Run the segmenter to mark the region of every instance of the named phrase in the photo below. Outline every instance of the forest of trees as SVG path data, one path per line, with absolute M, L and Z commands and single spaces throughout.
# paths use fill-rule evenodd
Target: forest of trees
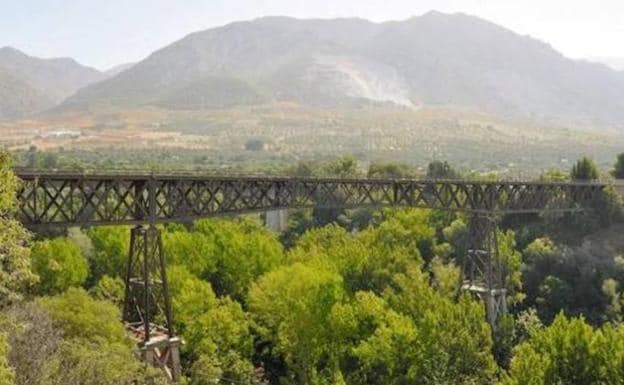
M 174 224 L 161 227 L 168 263 L 167 271 L 173 302 L 174 325 L 182 340 L 183 384 L 363 384 L 468 384 L 532 385 L 545 384 L 624 384 L 624 252 L 622 205 L 618 195 L 609 190 L 579 213 L 556 215 L 528 215 L 499 218 L 499 252 L 508 272 L 509 312 L 494 335 L 487 323 L 482 302 L 458 289 L 459 267 L 468 231 L 466 214 L 417 209 L 300 210 L 291 212 L 288 232 L 279 235 L 265 228 L 257 216 L 222 219 L 204 219 L 188 225 Z M 160 371 L 142 364 L 119 318 L 124 292 L 122 279 L 129 247 L 129 228 L 120 225 L 31 234 L 15 220 L 17 179 L 12 173 L 10 155 L 0 152 L 0 385 L 127 384 L 148 379 L 165 384 Z M 300 164 L 290 170 L 290 174 L 386 177 L 408 177 L 416 174 L 411 167 L 400 164 L 372 164 L 365 175 L 353 158 L 346 157 L 318 164 Z M 568 174 L 553 171 L 542 176 L 548 180 L 593 179 L 601 174 L 589 159 L 581 159 Z M 465 178 L 446 162 L 433 162 L 427 169 L 428 178 Z M 624 168 L 624 156 L 620 157 L 612 174 L 618 177 Z

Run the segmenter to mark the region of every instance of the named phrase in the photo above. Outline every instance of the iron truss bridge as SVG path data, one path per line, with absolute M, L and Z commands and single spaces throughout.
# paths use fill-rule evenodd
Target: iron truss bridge
M 115 224 L 135 224 L 130 231 L 130 245 L 126 271 L 123 321 L 139 343 L 144 360 L 161 368 L 174 383 L 181 377 L 179 350 L 180 341 L 173 329 L 171 301 L 167 280 L 165 256 L 160 229 L 154 224 L 179 221 L 184 222 L 203 217 L 291 208 L 325 207 L 329 208 L 382 207 L 415 207 L 464 211 L 470 213 L 470 233 L 466 256 L 462 264 L 462 289 L 473 292 L 483 300 L 491 327 L 496 331 L 498 316 L 506 311 L 505 269 L 498 254 L 495 214 L 503 214 L 582 210 L 608 186 L 604 182 L 560 183 L 518 181 L 496 181 L 316 178 L 194 175 L 188 174 L 91 174 L 75 172 L 44 172 L 32 170 L 15 170 L 22 183 L 18 196 L 20 220 L 28 227 L 43 225 L 80 226 Z M 164 321 L 164 325 L 157 325 L 154 320 Z
M 189 174 L 118 174 L 16 170 L 16 174 L 23 182 L 19 194 L 19 212 L 22 223 L 29 227 L 48 224 L 65 225 L 84 225 L 166 223 L 222 215 L 255 212 L 289 208 L 330 207 L 352 208 L 361 207 L 414 207 L 464 211 L 475 213 L 536 213 L 544 211 L 578 211 L 585 202 L 590 201 L 608 185 L 604 182 L 567 182 L 443 180 L 319 178 L 197 175 Z

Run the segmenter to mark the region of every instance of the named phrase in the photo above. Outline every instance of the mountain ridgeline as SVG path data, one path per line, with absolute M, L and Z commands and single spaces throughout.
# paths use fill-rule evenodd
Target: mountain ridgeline
M 369 104 L 385 103 L 414 108 L 425 105 L 463 108 L 497 115 L 547 123 L 624 128 L 624 73 L 613 70 L 604 65 L 568 59 L 544 43 L 473 16 L 432 12 L 398 22 L 375 23 L 360 19 L 305 20 L 283 17 L 269 17 L 232 24 L 195 33 L 153 53 L 144 60 L 106 75 L 90 71 L 72 72 L 68 79 L 56 77 L 57 83 L 33 86 L 32 76 L 8 80 L 9 84 L 29 83 L 32 87 L 16 93 L 24 102 L 14 100 L 13 104 L 32 105 L 31 109 L 40 110 L 79 90 L 53 110 L 57 112 L 74 111 L 93 111 L 99 108 L 133 108 L 148 105 L 169 109 L 190 110 L 209 109 L 287 101 L 318 107 L 354 108 Z M 2 61 L 0 55 L 0 77 L 4 76 Z
M 624 121 L 624 75 L 603 65 L 567 59 L 548 45 L 473 16 L 432 12 L 400 22 L 375 23 L 359 19 L 304 20 L 282 17 L 268 17 L 246 22 L 240 22 L 192 34 L 158 51 L 119 75 L 81 90 L 63 104 L 62 109 L 80 109 L 98 106 L 129 106 L 152 105 L 178 109 L 219 108 L 281 100 L 324 106 L 349 106 L 372 102 L 389 102 L 406 106 L 433 105 L 457 106 L 501 115 L 542 121 L 610 126 L 621 126 Z
M 13 48 L 5 47 L 0 49 L 0 118 L 9 118 L 25 116 L 48 109 L 55 106 L 74 93 L 79 89 L 91 83 L 104 79 L 104 75 L 97 70 L 84 66 L 69 58 L 41 59 L 29 56 Z

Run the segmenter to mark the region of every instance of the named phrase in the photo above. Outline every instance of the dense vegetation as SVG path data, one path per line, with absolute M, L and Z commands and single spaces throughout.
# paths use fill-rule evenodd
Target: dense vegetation
M 176 329 L 185 341 L 182 352 L 185 381 L 194 384 L 472 384 L 624 384 L 624 264 L 620 200 L 610 193 L 591 203 L 587 212 L 545 217 L 534 215 L 500 218 L 499 250 L 508 271 L 510 312 L 494 335 L 490 330 L 481 301 L 458 290 L 460 264 L 468 229 L 465 215 L 413 209 L 394 210 L 312 210 L 292 212 L 288 231 L 280 235 L 267 230 L 255 215 L 232 219 L 205 219 L 189 225 L 169 225 L 161 228 L 169 262 L 168 269 Z M 0 384 L 125 384 L 132 380 L 163 380 L 160 373 L 139 361 L 119 319 L 124 290 L 121 278 L 128 253 L 128 227 L 73 228 L 54 236 L 30 235 L 12 217 L 17 180 L 11 173 L 9 156 L 2 154 L 0 169 Z M 330 162 L 302 163 L 288 171 L 296 175 L 356 175 L 364 173 L 355 159 L 346 157 Z M 369 177 L 404 177 L 418 172 L 404 164 L 373 164 L 368 171 Z M 590 159 L 581 159 L 568 176 L 550 171 L 544 178 L 588 179 L 600 174 Z M 427 166 L 427 177 L 466 178 L 444 161 Z

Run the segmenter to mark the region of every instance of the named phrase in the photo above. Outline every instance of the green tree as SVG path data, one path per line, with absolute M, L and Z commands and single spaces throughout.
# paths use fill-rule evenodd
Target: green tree
M 492 344 L 489 328 L 485 322 L 482 305 L 463 295 L 457 303 L 452 296 L 437 291 L 430 286 L 428 274 L 411 264 L 406 273 L 395 274 L 393 286 L 385 291 L 383 298 L 370 292 L 357 292 L 353 299 L 336 303 L 332 308 L 330 321 L 335 348 L 327 360 L 338 364 L 329 371 L 339 374 L 348 384 L 368 384 L 372 383 L 395 384 L 415 383 L 436 385 L 445 384 L 470 384 L 491 383 L 496 372 L 496 366 L 490 351 Z
M 320 190 L 316 192 L 315 200 L 327 203 L 322 206 L 315 206 L 312 211 L 315 226 L 323 226 L 332 223 L 339 223 L 345 214 L 345 210 L 339 205 L 332 206 L 332 202 L 341 202 L 344 198 L 344 193 L 339 190 L 334 191 L 330 193 Z M 325 177 L 352 178 L 359 176 L 359 172 L 357 160 L 351 156 L 343 156 L 343 157 L 327 162 L 319 169 L 318 174 Z
M 541 319 L 548 324 L 561 310 L 570 315 L 584 315 L 587 320 L 593 324 L 599 324 L 607 320 L 617 319 L 618 296 L 616 281 L 621 281 L 624 271 L 618 264 L 618 259 L 614 257 L 613 252 L 589 243 L 579 247 L 556 245 L 549 238 L 538 238 L 526 247 L 523 253 L 524 265 L 522 271 L 523 291 L 527 294 L 523 306 L 536 308 Z
M 430 267 L 433 277 L 433 283 L 435 288 L 442 294 L 450 297 L 456 294 L 458 289 L 458 281 L 460 283 L 461 269 L 452 262 L 446 263 L 439 257 L 435 257 L 431 262 Z
M 147 379 L 153 379 L 155 384 L 167 384 L 159 369 L 148 366 L 137 359 L 133 351 L 123 344 L 111 343 L 107 344 L 79 339 L 71 339 L 60 342 L 58 353 L 48 359 L 45 365 L 43 376 L 39 383 L 45 385 L 87 384 L 96 385 L 126 384 Z
M 58 155 L 55 153 L 49 152 L 45 152 L 42 158 L 41 159 L 41 167 L 45 169 L 53 169 L 57 167 L 58 165 Z
M 346 286 L 353 292 L 363 288 L 363 273 L 369 257 L 369 251 L 364 243 L 360 241 L 357 237 L 338 225 L 333 224 L 308 231 L 300 237 L 295 245 L 289 252 L 286 257 L 287 262 L 292 263 L 300 262 L 312 267 L 323 269 L 329 269 L 339 274 L 344 278 Z
M 196 321 L 201 315 L 206 313 L 217 306 L 217 298 L 211 286 L 208 282 L 202 280 L 193 274 L 184 266 L 175 265 L 167 268 L 168 281 L 172 300 L 172 308 L 174 315 L 174 323 L 177 331 L 185 335 L 188 326 Z
M 21 298 L 24 291 L 36 281 L 37 277 L 31 272 L 30 254 L 28 243 L 30 239 L 29 234 L 14 217 L 17 207 L 16 192 L 19 184 L 17 177 L 13 174 L 11 157 L 7 152 L 0 150 L 0 309 Z
M 43 309 L 47 311 L 63 330 L 65 338 L 77 338 L 98 343 L 112 343 L 124 345 L 130 348 L 132 345 L 120 321 L 121 317 L 120 310 L 112 303 L 105 301 L 92 299 L 84 289 L 78 288 L 70 288 L 65 292 L 57 296 L 40 298 L 36 301 Z
M 622 293 L 618 290 L 619 282 L 612 278 L 608 278 L 603 281 L 602 286 L 602 291 L 604 295 L 608 297 L 609 303 L 605 311 L 605 318 L 611 321 L 620 322 L 622 321 Z
M 192 273 L 198 277 L 202 277 L 207 278 L 216 273 L 218 261 L 217 254 L 216 245 L 213 238 L 197 231 L 189 231 L 185 229 L 175 229 L 172 231 L 168 231 L 163 234 L 163 239 L 169 264 L 178 265 L 183 265 Z
M 539 179 L 548 182 L 564 182 L 569 181 L 570 177 L 570 174 L 559 169 L 550 169 L 541 174 Z
M 418 356 L 423 353 L 421 349 L 421 336 L 414 322 L 408 317 L 392 310 L 383 299 L 369 292 L 358 292 L 353 300 L 348 303 L 337 304 L 332 308 L 331 321 L 334 337 L 338 344 L 338 353 L 337 358 L 341 374 L 349 384 L 391 384 L 418 383 L 422 384 L 433 383 L 429 378 L 433 372 L 423 370 L 427 362 Z
M 190 369 L 191 375 L 190 373 L 191 383 L 198 385 L 209 385 L 219 383 L 224 378 L 222 368 L 222 363 L 219 359 L 214 357 L 211 355 L 202 355 L 193 363 Z
M 291 263 L 300 262 L 312 267 L 325 270 L 329 269 L 339 274 L 343 277 L 345 289 L 352 294 L 360 290 L 370 290 L 376 293 L 382 293 L 392 281 L 393 274 L 404 272 L 411 263 L 421 264 L 419 250 L 414 250 L 417 254 L 413 255 L 407 247 L 402 247 L 392 240 L 391 236 L 379 235 L 376 228 L 357 234 L 350 233 L 340 226 L 334 225 L 329 225 L 321 228 L 314 229 L 307 232 L 301 237 L 287 255 L 287 261 Z M 382 232 L 388 230 L 386 227 Z
M 359 173 L 357 160 L 352 156 L 346 155 L 326 163 L 321 167 L 320 172 L 323 176 L 342 177 L 342 178 L 349 177 L 356 177 Z
M 82 285 L 86 280 L 88 273 L 88 265 L 78 246 L 64 238 L 55 238 L 55 239 L 36 242 L 32 248 L 32 258 L 33 268 L 40 278 L 40 282 L 37 288 L 39 293 L 44 294 L 56 294 L 64 291 L 69 287 Z
M 523 258 L 524 266 L 522 272 L 522 280 L 524 284 L 524 289 L 527 296 L 527 305 L 531 306 L 536 304 L 536 300 L 543 292 L 540 287 L 545 277 L 551 270 L 552 265 L 556 263 L 556 248 L 554 242 L 548 238 L 537 238 L 526 247 L 523 252 Z M 555 311 L 555 313 L 561 311 L 561 308 Z M 548 318 L 550 321 L 554 315 L 552 313 L 552 317 Z
M 553 319 L 557 312 L 570 309 L 573 299 L 573 288 L 567 282 L 562 279 L 552 275 L 547 275 L 539 286 L 538 296 L 535 301 L 541 315 L 547 322 Z
M 14 385 L 14 377 L 15 375 L 12 368 L 9 366 L 7 358 L 8 347 L 6 341 L 6 336 L 2 333 L 0 333 L 0 385 Z
M 54 322 L 52 327 L 62 329 L 56 333 L 47 325 L 51 325 L 34 312 L 15 319 L 24 321 L 19 323 L 18 330 L 29 327 L 24 344 L 20 344 L 22 368 L 34 368 L 33 373 L 39 373 L 36 377 L 28 377 L 34 382 L 24 382 L 46 385 L 77 384 L 81 383 L 99 385 L 130 383 L 135 380 L 140 382 L 152 377 L 157 384 L 164 384 L 162 372 L 141 362 L 135 354 L 135 345 L 129 338 L 120 320 L 120 311 L 115 305 L 106 301 L 92 299 L 82 288 L 70 288 L 65 293 L 50 297 L 39 298 L 36 302 L 49 316 Z M 32 347 L 36 347 L 33 354 L 37 357 L 40 349 L 46 356 L 35 360 L 28 360 L 23 358 L 29 350 L 33 352 Z M 62 335 L 62 338 L 50 343 Z M 49 334 L 42 337 L 41 333 Z
M 444 227 L 442 231 L 443 238 L 452 246 L 452 251 L 451 255 L 459 262 L 463 260 L 465 253 L 469 238 L 469 231 L 466 223 L 462 218 L 457 218 L 451 222 L 448 226 Z
M 211 376 L 220 375 L 216 378 L 225 378 L 232 382 L 251 385 L 254 378 L 254 367 L 251 361 L 253 350 L 253 340 L 248 319 L 240 304 L 228 298 L 219 300 L 219 305 L 202 315 L 189 326 L 185 335 L 189 344 L 188 349 L 198 358 L 192 366 L 192 380 L 199 378 L 206 380 Z
M 617 179 L 624 179 L 624 153 L 620 153 L 617 157 L 616 163 L 614 165 L 614 169 L 612 172 L 613 177 Z
M 332 355 L 336 345 L 331 337 L 332 324 L 328 321 L 332 306 L 342 300 L 344 294 L 342 280 L 339 274 L 331 271 L 311 267 L 298 263 L 292 265 L 281 267 L 262 276 L 250 289 L 248 303 L 251 314 L 258 327 L 258 332 L 262 339 L 273 344 L 275 350 L 283 359 L 292 371 L 285 375 L 294 376 L 293 380 L 301 384 L 309 384 L 318 383 L 323 376 L 319 373 L 328 367 L 324 358 Z
M 185 338 L 184 352 L 191 370 L 191 382 L 201 384 L 214 383 L 217 379 L 224 378 L 241 383 L 251 384 L 255 368 L 251 362 L 253 350 L 253 340 L 248 319 L 240 304 L 228 298 L 217 299 L 209 283 L 201 280 L 188 271 L 185 266 L 170 266 L 168 272 L 176 330 Z
M 288 229 L 281 237 L 281 241 L 286 248 L 292 247 L 300 236 L 307 231 L 315 227 L 315 222 L 311 210 L 303 209 L 297 210 L 290 210 L 288 216 Z
M 90 268 L 89 282 L 91 286 L 96 283 L 102 276 L 107 275 L 111 277 L 121 277 L 125 271 L 129 252 L 130 236 L 130 231 L 127 227 L 121 226 L 103 226 L 90 228 L 87 232 L 87 236 L 91 239 L 94 251 L 89 262 Z
M 559 384 L 576 384 L 580 385 L 601 384 L 621 384 L 624 377 L 624 332 L 621 327 L 606 326 L 602 329 L 594 329 L 581 318 L 568 319 L 560 313 L 549 327 L 535 331 L 528 340 L 515 348 L 508 376 L 503 383 L 510 385 Z
M 445 161 L 433 161 L 429 163 L 427 170 L 427 178 L 434 179 L 457 179 L 461 177 L 461 174 L 457 171 L 449 164 Z
M 492 339 L 489 326 L 485 321 L 483 305 L 463 294 L 457 302 L 430 287 L 428 275 L 416 266 L 411 266 L 407 273 L 395 275 L 393 287 L 384 293 L 384 297 L 392 309 L 411 318 L 418 332 L 419 349 L 422 351 L 417 355 L 423 359 L 419 371 L 430 384 L 468 384 L 491 383 L 497 370 L 492 353 Z
M 118 277 L 113 278 L 106 275 L 100 279 L 96 285 L 92 287 L 89 291 L 95 299 L 104 300 L 116 304 L 120 309 L 123 303 L 125 292 L 125 286 L 123 280 Z
M 428 262 L 434 255 L 434 249 L 436 242 L 436 229 L 431 225 L 432 219 L 431 211 L 419 209 L 387 209 L 382 212 L 381 221 L 376 227 L 369 228 L 363 235 L 371 245 L 386 248 L 390 250 L 397 248 L 403 248 L 416 259 L 422 258 Z
M 516 249 L 515 234 L 512 230 L 503 231 L 497 228 L 497 237 L 498 251 L 501 264 L 505 274 L 505 280 L 504 284 L 507 289 L 507 301 L 512 305 L 522 302 L 526 296 L 522 290 L 522 254 Z
M 372 163 L 370 164 L 367 176 L 370 178 L 406 178 L 413 177 L 415 173 L 414 169 L 410 165 L 403 163 Z
M 241 300 L 245 297 L 249 287 L 256 278 L 278 266 L 283 258 L 283 249 L 276 235 L 268 230 L 257 221 L 244 219 L 235 221 L 220 219 L 214 220 L 200 220 L 194 224 L 193 231 L 203 235 L 210 246 L 198 246 L 205 250 L 212 248 L 212 252 L 204 257 L 211 259 L 206 266 L 212 263 L 217 267 L 213 270 L 206 268 L 207 274 L 202 274 L 202 278 L 209 279 L 218 295 L 230 295 L 237 300 Z
M 594 162 L 590 158 L 584 157 L 579 160 L 573 166 L 570 175 L 572 180 L 594 180 L 599 178 L 599 173 L 597 168 Z

